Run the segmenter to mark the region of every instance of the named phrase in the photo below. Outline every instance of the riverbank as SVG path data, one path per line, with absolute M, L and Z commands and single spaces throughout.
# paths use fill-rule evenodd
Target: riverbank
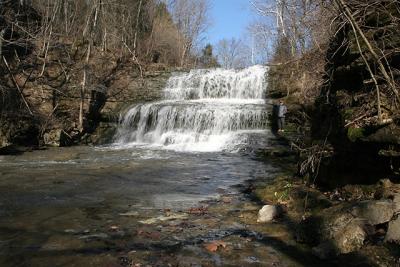
M 273 179 L 268 181 L 256 179 L 250 182 L 249 188 L 250 196 L 258 203 L 283 206 L 286 213 L 276 222 L 286 226 L 286 235 L 290 236 L 293 242 L 303 247 L 309 257 L 322 259 L 325 264 L 332 264 L 336 266 L 398 266 L 400 256 L 398 250 L 399 235 L 397 214 L 399 213 L 400 185 L 391 183 L 388 179 L 380 181 L 376 184 L 367 185 L 363 184 L 350 184 L 334 188 L 325 188 L 318 185 L 314 179 L 310 181 L 310 177 L 299 176 L 302 159 L 295 143 L 300 134 L 296 130 L 300 125 L 292 124 L 287 127 L 288 130 L 277 138 L 279 144 L 261 152 L 264 159 L 280 166 L 282 171 Z

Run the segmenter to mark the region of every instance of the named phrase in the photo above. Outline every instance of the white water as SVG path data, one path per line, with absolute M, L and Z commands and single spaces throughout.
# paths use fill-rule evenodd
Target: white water
M 265 76 L 267 68 L 260 66 L 254 66 L 240 71 L 219 69 L 209 70 L 193 70 L 189 73 L 180 74 L 170 78 L 164 91 L 165 100 L 146 104 L 135 105 L 121 118 L 120 123 L 115 139 L 115 146 L 120 147 L 147 145 L 181 151 L 209 151 L 232 150 L 245 143 L 250 133 L 259 133 L 265 130 L 267 122 L 267 112 L 265 108 L 264 96 L 266 88 Z

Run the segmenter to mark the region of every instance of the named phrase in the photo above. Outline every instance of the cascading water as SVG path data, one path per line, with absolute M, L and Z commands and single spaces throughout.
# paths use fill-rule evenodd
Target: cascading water
M 265 105 L 264 97 L 266 86 L 265 77 L 267 68 L 261 66 L 254 66 L 240 71 L 220 69 L 208 70 L 193 70 L 189 73 L 176 75 L 170 78 L 164 91 L 165 100 L 146 104 L 135 105 L 121 118 L 119 127 L 114 141 L 117 146 L 136 145 L 149 145 L 182 151 L 209 151 L 230 150 L 245 142 L 250 133 L 259 133 L 265 130 L 267 122 L 267 112 Z

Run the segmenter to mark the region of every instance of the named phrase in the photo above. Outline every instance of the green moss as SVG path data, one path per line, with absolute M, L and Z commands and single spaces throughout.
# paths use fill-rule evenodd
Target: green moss
M 349 119 L 353 117 L 355 110 L 356 109 L 348 108 L 344 110 L 344 112 L 343 116 L 345 119 Z
M 354 128 L 348 128 L 347 135 L 349 140 L 353 142 L 354 142 L 364 137 L 364 129 L 362 128 L 358 128 L 352 127 Z
M 279 203 L 283 201 L 287 201 L 289 198 L 289 196 L 293 186 L 293 181 L 287 176 L 277 176 L 273 182 L 268 184 L 264 186 L 259 186 L 254 192 L 256 197 L 265 203 Z

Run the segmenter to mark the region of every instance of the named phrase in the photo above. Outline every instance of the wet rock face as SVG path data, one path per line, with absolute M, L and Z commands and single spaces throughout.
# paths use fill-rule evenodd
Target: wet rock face
M 347 183 L 358 184 L 372 184 L 385 177 L 395 175 L 399 178 L 400 160 L 400 129 L 399 110 L 393 103 L 394 98 L 384 81 L 379 80 L 379 87 L 381 91 L 380 105 L 382 110 L 382 121 L 378 121 L 378 109 L 375 84 L 371 81 L 371 76 L 360 52 L 352 28 L 341 24 L 340 28 L 332 38 L 327 52 L 326 75 L 327 82 L 321 89 L 321 94 L 314 104 L 315 109 L 312 115 L 312 130 L 313 138 L 320 140 L 327 138 L 334 148 L 336 156 L 325 162 L 327 170 L 319 173 L 318 181 L 321 185 L 333 187 L 343 185 Z M 400 65 L 398 55 L 389 51 L 400 46 L 399 27 L 393 27 L 392 18 L 398 17 L 398 11 L 393 1 L 381 1 L 384 8 L 374 9 L 363 22 L 359 25 L 376 50 L 384 53 L 390 54 L 383 64 L 387 67 L 397 71 Z M 363 53 L 377 78 L 382 75 L 377 67 L 377 61 L 366 47 L 361 45 Z M 358 1 L 347 1 L 349 6 L 353 10 L 359 10 Z M 393 78 L 397 83 L 400 79 L 400 75 L 396 73 Z M 345 177 L 339 182 L 337 177 Z
M 60 147 L 67 146 L 71 145 L 72 141 L 70 137 L 68 136 L 64 130 L 60 129 L 54 129 L 56 130 L 52 130 L 47 133 L 45 133 L 43 138 L 44 140 L 44 144 L 48 146 Z
M 0 149 L 5 148 L 12 145 L 31 146 L 37 145 L 38 141 L 37 137 L 39 133 L 38 127 L 36 123 L 33 118 L 21 116 L 21 117 L 16 116 L 14 117 L 0 117 Z
M 97 127 L 96 129 L 91 135 L 87 135 L 87 138 L 83 138 L 82 137 L 81 142 L 85 144 L 98 145 L 110 144 L 114 141 L 113 139 L 117 129 L 118 125 L 116 122 L 100 122 Z
M 91 92 L 91 96 L 89 106 L 89 110 L 87 115 L 86 116 L 88 120 L 95 121 L 95 122 L 100 120 L 101 115 L 101 111 L 106 103 L 107 99 L 107 92 L 108 88 L 103 85 L 97 85 Z

